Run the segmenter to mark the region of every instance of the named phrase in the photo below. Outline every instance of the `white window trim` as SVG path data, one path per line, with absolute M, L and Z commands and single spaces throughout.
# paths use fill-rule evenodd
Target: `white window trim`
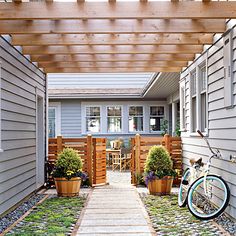
M 163 119 L 167 119 L 167 106 L 163 104 L 164 105 L 160 104 L 150 104 L 148 107 L 148 132 L 151 134 L 160 134 L 162 133 L 161 129 L 160 131 L 151 131 L 150 128 L 150 120 L 151 116 L 150 113 L 151 109 L 149 108 L 154 107 L 156 106 L 157 107 L 159 106 L 160 108 L 160 106 L 164 107 L 164 114 Z M 169 125 L 169 119 L 168 121 L 168 127 Z M 157 117 L 162 117 L 160 116 L 154 116 Z
M 123 110 L 123 105 L 115 104 L 110 104 L 112 105 L 108 105 L 104 106 L 106 107 L 106 133 L 111 134 L 122 134 L 123 132 L 123 126 L 124 126 L 123 122 L 124 112 L 123 114 L 124 108 Z M 121 131 L 119 132 L 108 132 L 108 107 L 121 107 L 121 127 Z M 120 117 L 120 116 L 110 116 L 113 117 Z
M 186 126 L 186 78 L 183 78 L 181 82 L 180 83 L 180 130 L 181 132 L 185 132 L 187 131 Z M 183 125 L 183 121 L 184 119 L 185 123 Z M 183 89 L 183 93 L 182 95 L 182 91 Z M 185 112 L 182 111 L 184 110 Z
M 209 118 L 208 111 L 208 66 L 207 53 L 206 53 L 202 55 L 202 56 L 196 63 L 191 66 L 188 71 L 190 76 L 192 71 L 196 70 L 196 81 L 197 91 L 196 93 L 197 99 L 196 103 L 197 107 L 197 113 L 196 115 L 197 119 L 197 123 L 196 130 L 200 129 L 201 118 L 200 113 L 200 106 L 199 104 L 200 100 L 199 98 L 200 94 L 200 90 L 199 86 L 200 86 L 199 78 L 200 72 L 199 72 L 202 65 L 203 67 L 204 63 L 206 67 L 206 115 L 206 128 L 204 133 L 203 131 L 204 136 L 208 136 L 208 123 L 209 121 L 208 116 Z M 192 132 L 192 103 L 191 101 L 192 97 L 191 78 L 189 75 L 190 93 L 190 108 L 189 112 L 190 118 L 190 131 L 189 129 L 190 136 L 198 136 L 200 135 L 196 132 Z
M 208 111 L 208 69 L 207 60 L 203 60 L 198 66 L 198 97 L 199 95 L 198 100 L 199 108 L 198 113 L 199 111 L 198 120 L 198 125 L 199 123 L 198 129 L 201 130 L 201 108 L 200 110 L 201 102 L 201 98 L 200 98 L 202 93 L 205 92 L 206 94 L 206 105 L 205 103 L 206 109 L 206 126 L 204 131 L 201 132 L 205 135 L 203 136 L 208 136 L 208 116 L 209 118 Z M 206 86 L 205 90 L 201 91 L 200 84 L 200 71 L 202 67 L 204 67 L 205 65 L 206 71 Z
M 84 105 L 82 112 L 82 116 L 84 117 L 84 122 L 82 122 L 82 134 L 102 134 L 103 132 L 102 133 L 103 129 L 102 131 L 103 124 L 102 115 L 102 105 L 91 104 L 87 105 L 88 104 Z M 86 117 L 87 119 L 86 112 L 86 108 L 88 107 L 99 107 L 100 109 L 100 130 L 99 132 L 95 132 L 87 131 L 87 126 Z
M 55 133 L 56 137 L 59 136 L 61 136 L 61 102 L 50 102 L 49 105 L 48 109 L 49 108 L 55 108 L 56 112 L 55 113 L 55 118 L 56 120 L 55 127 L 56 125 L 55 129 Z
M 128 133 L 131 134 L 139 134 L 146 133 L 145 130 L 145 123 L 146 119 L 145 112 L 145 106 L 143 105 L 139 105 L 135 104 L 133 105 L 129 105 L 127 106 L 128 108 L 127 114 L 128 118 Z M 129 108 L 132 107 L 142 107 L 143 109 L 143 117 L 142 115 L 143 119 L 143 130 L 141 131 L 129 131 L 129 117 L 131 117 L 129 114 Z
M 2 131 L 1 120 L 1 106 L 2 108 L 1 103 L 1 91 L 2 85 L 1 84 L 2 80 L 1 71 L 2 66 L 2 62 L 0 60 L 0 153 L 3 152 L 2 145 L 2 134 L 1 129 Z
M 197 135 L 197 131 L 199 122 L 198 116 L 199 118 L 198 100 L 199 102 L 198 95 L 198 80 L 199 82 L 198 76 L 199 72 L 198 71 L 198 66 L 191 70 L 189 78 L 190 79 L 189 83 L 190 95 L 190 127 L 190 135 L 193 136 Z M 192 102 L 193 98 L 196 98 L 196 129 L 197 130 L 193 131 L 193 115 L 192 117 L 193 107 Z M 193 73 L 195 73 L 196 79 L 195 77 L 196 85 L 196 92 L 197 93 L 193 94 L 192 88 L 192 78 L 191 78 Z

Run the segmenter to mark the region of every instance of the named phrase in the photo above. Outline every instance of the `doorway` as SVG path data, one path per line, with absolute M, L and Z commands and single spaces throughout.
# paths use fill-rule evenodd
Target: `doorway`
M 36 108 L 37 106 L 36 115 L 36 188 L 37 188 L 41 187 L 44 183 L 45 171 L 44 167 L 45 157 L 45 123 L 44 118 L 45 120 L 44 111 L 44 98 L 40 96 L 37 96 L 37 101 Z

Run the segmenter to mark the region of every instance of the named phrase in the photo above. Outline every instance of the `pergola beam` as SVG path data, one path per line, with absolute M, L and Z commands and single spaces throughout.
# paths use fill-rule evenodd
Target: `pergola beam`
M 153 63 L 156 61 L 192 61 L 194 58 L 194 54 L 130 54 L 96 54 L 85 54 L 77 55 L 79 54 L 70 55 L 66 55 L 57 54 L 53 55 L 32 55 L 31 57 L 32 61 L 41 62 L 117 62 L 125 62 L 146 61 L 150 61 L 148 62 Z
M 129 45 L 119 45 L 117 46 L 23 46 L 23 53 L 31 55 L 36 54 L 118 54 L 116 53 L 123 54 L 178 54 L 176 53 L 191 54 L 200 53 L 204 47 L 200 45 L 139 45 L 135 46 Z
M 130 73 L 139 72 L 180 72 L 182 68 L 180 67 L 155 67 L 137 68 L 94 68 L 58 68 L 54 67 L 56 68 L 44 68 L 44 71 L 47 73 L 119 73 L 132 72 Z
M 53 68 L 57 67 L 62 68 L 138 68 L 149 67 L 150 65 L 153 67 L 183 67 L 187 66 L 187 62 L 177 61 L 169 62 L 163 61 L 159 61 L 151 63 L 148 61 L 143 61 L 141 62 L 40 62 L 38 63 L 39 67 L 48 68 Z
M 8 3 L 0 4 L 0 20 L 18 20 L 52 19 L 159 19 L 188 19 L 197 19 L 222 18 L 220 19 L 236 18 L 236 2 L 229 1 L 225 2 L 212 2 L 186 1 L 176 2 L 158 1 L 156 2 L 118 2 L 114 3 L 106 2 L 88 2 L 68 3 L 56 2 L 50 3 L 40 2 L 18 3 Z
M 12 44 L 15 45 L 27 46 L 56 45 L 156 45 L 174 45 L 172 44 L 181 45 L 190 45 L 207 44 L 211 44 L 213 39 L 213 34 L 148 34 L 150 35 L 142 34 L 66 34 L 47 34 L 39 35 L 31 34 L 29 35 L 12 35 Z
M 51 33 L 60 34 L 126 34 L 133 33 L 137 34 L 172 33 L 222 33 L 226 30 L 225 24 L 225 20 L 219 19 L 194 20 L 188 19 L 174 19 L 170 20 L 156 19 L 149 19 L 140 21 L 136 20 L 91 20 L 87 21 L 77 20 L 42 20 L 30 21 L 20 20 L 16 21 L 8 20 L 0 20 L 0 34 L 53 34 Z

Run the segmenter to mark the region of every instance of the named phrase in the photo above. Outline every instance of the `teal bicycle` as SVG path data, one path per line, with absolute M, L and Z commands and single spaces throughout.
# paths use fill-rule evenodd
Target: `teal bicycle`
M 178 196 L 178 205 L 181 207 L 188 206 L 189 211 L 196 217 L 202 220 L 208 220 L 217 217 L 222 214 L 228 205 L 230 198 L 230 190 L 227 184 L 223 178 L 217 175 L 213 174 L 209 174 L 211 165 L 212 158 L 221 158 L 221 154 L 219 150 L 213 150 L 210 145 L 208 141 L 200 131 L 198 130 L 199 135 L 205 140 L 209 149 L 211 153 L 208 161 L 204 165 L 201 158 L 197 160 L 190 159 L 191 167 L 186 169 L 184 173 L 182 178 Z

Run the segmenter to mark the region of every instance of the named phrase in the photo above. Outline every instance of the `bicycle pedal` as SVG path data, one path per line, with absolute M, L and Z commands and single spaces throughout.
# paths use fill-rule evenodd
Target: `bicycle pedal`
M 184 185 L 188 185 L 189 182 L 187 180 L 183 180 L 182 183 Z

